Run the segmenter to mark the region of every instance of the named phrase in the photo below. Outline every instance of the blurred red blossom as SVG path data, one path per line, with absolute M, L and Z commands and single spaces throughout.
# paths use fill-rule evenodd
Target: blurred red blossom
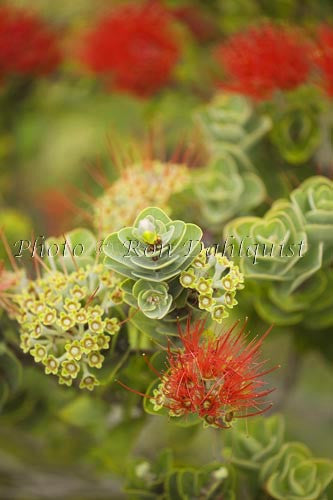
M 226 70 L 228 81 L 223 86 L 224 88 L 260 99 L 269 98 L 275 89 L 289 90 L 294 88 L 306 81 L 310 70 L 310 44 L 298 30 L 276 26 L 268 23 L 260 27 L 255 27 L 234 35 L 225 43 L 221 44 L 217 49 L 216 54 L 218 60 Z
M 316 49 L 314 53 L 314 62 L 321 70 L 323 79 L 322 82 L 325 89 L 330 96 L 333 96 L 333 28 L 326 25 L 322 25 L 318 31 L 317 45 Z
M 6 291 L 10 289 L 17 284 L 19 277 L 18 279 L 18 274 L 16 274 L 12 272 L 6 270 L 3 261 L 0 261 L 0 301 L 1 299 L 1 293 Z
M 173 68 L 180 54 L 180 48 L 177 40 L 177 36 L 172 27 L 172 15 L 157 2 L 150 1 L 143 4 L 127 4 L 116 8 L 102 18 L 86 37 L 80 54 L 81 60 L 92 72 L 105 77 L 110 88 L 113 84 L 118 89 L 130 92 L 143 97 L 153 94 L 168 82 Z
M 61 61 L 61 53 L 56 35 L 43 20 L 36 15 L 28 11 L 22 9 L 6 6 L 0 7 L 0 78 L 2 79 L 8 75 L 27 75 L 32 76 L 49 74 L 58 66 Z
M 0 309 L 2 308 L 6 310 L 9 314 L 13 311 L 14 306 L 9 299 L 10 292 L 18 285 L 23 276 L 24 272 L 19 269 L 12 254 L 10 253 L 10 249 L 6 238 L 1 229 L 0 232 L 0 238 L 8 253 L 9 259 L 13 269 L 13 271 L 8 271 L 5 267 L 4 261 L 0 261 Z
M 264 412 L 270 408 L 271 404 L 266 403 L 261 399 L 273 391 L 262 388 L 267 384 L 263 381 L 262 377 L 276 368 L 264 369 L 265 361 L 260 360 L 260 351 L 262 344 L 270 329 L 259 339 L 254 339 L 248 343 L 244 331 L 247 323 L 237 332 L 238 322 L 226 331 L 219 334 L 206 330 L 203 320 L 191 324 L 189 319 L 184 332 L 179 328 L 180 338 L 182 346 L 176 349 L 168 349 L 167 364 L 167 369 L 160 377 L 160 382 L 150 398 L 156 410 L 163 408 L 167 409 L 170 416 L 179 417 L 189 415 L 196 415 L 203 419 L 206 424 L 222 428 L 228 428 L 233 419 L 253 416 Z
M 59 234 L 69 228 L 71 220 L 73 217 L 73 203 L 71 202 L 69 197 L 64 194 L 64 188 L 60 191 L 56 189 L 50 188 L 38 194 L 35 201 L 36 207 L 42 214 L 45 220 L 47 231 L 52 234 Z

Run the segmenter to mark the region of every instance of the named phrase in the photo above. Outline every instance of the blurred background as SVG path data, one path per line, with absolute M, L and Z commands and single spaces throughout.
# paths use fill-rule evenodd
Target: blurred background
M 167 16 L 152 11 L 136 12 L 139 1 L 131 3 L 113 0 L 11 0 L 0 4 L 0 223 L 12 247 L 17 240 L 33 238 L 37 235 L 56 236 L 78 226 L 93 227 L 91 204 L 135 157 L 152 157 L 162 160 L 176 158 L 193 168 L 204 167 L 208 154 L 202 143 L 196 116 L 227 83 L 218 50 L 232 36 L 262 22 L 295 27 L 313 44 L 322 23 L 333 25 L 333 4 L 331 0 L 253 0 L 165 1 L 161 8 L 167 10 Z M 46 377 L 29 356 L 17 351 L 18 364 L 24 363 L 23 377 L 18 366 L 13 393 L 3 406 L 0 415 L 0 497 L 5 500 L 66 499 L 71 500 L 125 498 L 122 489 L 128 466 L 135 457 L 153 458 L 162 448 L 171 447 L 177 460 L 196 465 L 215 460 L 223 445 L 223 438 L 214 431 L 195 428 L 180 429 L 165 419 L 142 415 L 140 398 L 114 384 L 88 395 L 76 389 L 59 386 L 52 377 Z M 275 411 L 284 412 L 288 439 L 304 441 L 317 456 L 331 457 L 333 447 L 333 422 L 332 401 L 333 381 L 332 338 L 321 336 L 319 348 L 296 350 L 288 334 L 290 326 L 275 328 L 265 347 L 265 355 L 281 365 L 282 369 L 270 375 L 270 382 L 278 388 L 274 395 Z M 276 165 L 291 184 L 321 171 L 332 177 L 331 135 L 320 157 L 306 159 L 300 167 L 285 156 Z M 278 151 L 278 141 L 268 137 L 262 152 L 255 157 L 259 174 L 268 186 L 268 198 L 274 199 L 286 195 L 285 183 L 272 174 L 269 158 Z M 154 377 L 140 358 L 133 358 L 127 364 L 122 376 L 128 385 L 143 390 Z M 331 90 L 315 74 L 306 99 L 327 109 L 332 105 Z M 1 317 L 1 335 L 14 339 L 14 326 Z M 265 329 L 264 322 L 257 320 L 250 326 L 260 333 Z M 153 42 L 151 48 L 142 41 L 140 32 Z M 333 62 L 326 62 L 327 74 L 333 74 Z M 0 258 L 7 261 L 5 249 L 0 247 Z M 267 199 L 260 213 L 271 204 Z M 262 106 L 254 95 L 254 106 Z M 192 213 L 184 211 L 189 221 Z

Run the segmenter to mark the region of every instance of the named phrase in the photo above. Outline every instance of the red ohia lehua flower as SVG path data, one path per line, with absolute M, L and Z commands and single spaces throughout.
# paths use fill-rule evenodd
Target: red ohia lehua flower
M 262 381 L 263 376 L 277 368 L 266 369 L 262 368 L 267 361 L 260 361 L 260 348 L 270 329 L 259 339 L 255 339 L 247 343 L 245 332 L 246 322 L 237 333 L 238 322 L 226 331 L 218 335 L 210 331 L 205 330 L 204 321 L 199 321 L 192 324 L 188 319 L 185 331 L 179 330 L 182 347 L 175 349 L 168 349 L 168 368 L 163 374 L 159 374 L 160 382 L 157 388 L 150 397 L 156 411 L 162 408 L 167 409 L 170 416 L 177 417 L 195 415 L 201 418 L 205 424 L 221 428 L 229 428 L 232 420 L 260 414 L 268 410 L 272 405 L 267 403 L 263 398 L 275 389 L 265 389 L 266 382 Z
M 318 31 L 317 46 L 314 52 L 314 61 L 316 65 L 320 68 L 322 75 L 322 82 L 325 89 L 330 96 L 333 96 L 333 28 L 328 26 L 322 25 Z
M 306 81 L 310 70 L 309 43 L 296 29 L 291 29 L 275 26 L 271 24 L 266 24 L 260 27 L 251 28 L 246 31 L 232 36 L 225 44 L 221 44 L 217 49 L 216 54 L 218 60 L 227 71 L 228 81 L 224 88 L 251 96 L 257 99 L 269 98 L 276 89 L 289 90 L 294 88 Z
M 139 96 L 148 96 L 160 89 L 169 79 L 173 68 L 179 56 L 180 51 L 175 34 L 172 28 L 172 18 L 166 9 L 156 2 L 150 1 L 140 5 L 128 4 L 115 8 L 109 14 L 104 16 L 92 31 L 88 33 L 84 41 L 80 56 L 83 63 L 94 73 L 105 77 L 108 86 L 133 93 Z
M 2 79 L 8 75 L 31 76 L 44 75 L 54 71 L 61 61 L 61 54 L 56 36 L 46 23 L 36 15 L 25 10 L 2 5 L 0 9 L 0 78 Z

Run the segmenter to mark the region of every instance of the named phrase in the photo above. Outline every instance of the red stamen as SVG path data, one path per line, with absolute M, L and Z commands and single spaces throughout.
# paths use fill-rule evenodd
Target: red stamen
M 153 397 L 153 396 L 146 394 L 143 393 L 131 388 L 125 384 L 120 381 L 116 379 L 115 382 L 122 386 L 124 388 L 135 394 L 143 397 L 146 398 L 152 399 Z

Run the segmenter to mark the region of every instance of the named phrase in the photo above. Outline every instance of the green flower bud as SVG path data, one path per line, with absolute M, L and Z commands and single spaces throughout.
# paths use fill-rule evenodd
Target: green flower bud
M 235 298 L 235 292 L 226 292 L 224 295 L 224 302 L 226 306 L 227 307 L 231 309 L 232 308 L 239 303 L 237 301 Z
M 44 313 L 45 313 L 47 307 L 45 303 L 44 302 L 40 300 L 36 300 L 33 305 L 31 309 L 36 315 L 38 315 Z
M 223 277 L 221 281 L 224 288 L 228 291 L 234 291 L 236 288 L 237 281 L 236 283 L 236 281 L 232 279 L 232 275 L 229 274 Z
M 64 308 L 68 313 L 72 313 L 78 311 L 80 308 L 81 307 L 79 302 L 75 299 L 66 298 L 65 301 L 64 306 Z
M 110 341 L 110 337 L 109 337 L 106 335 L 102 334 L 98 334 L 96 338 L 96 342 L 97 344 L 99 349 L 108 349 L 109 347 Z
M 89 316 L 89 320 L 94 319 L 96 318 L 99 319 L 102 317 L 104 310 L 98 305 L 95 306 L 91 307 L 88 307 L 87 311 Z
M 122 303 L 123 301 L 123 294 L 121 289 L 119 288 L 118 288 L 112 292 L 110 296 L 110 298 L 113 303 L 113 304 L 118 305 Z
M 18 313 L 15 318 L 19 324 L 23 325 L 22 326 L 26 324 L 28 320 L 28 315 L 26 313 L 20 312 L 22 313 Z
M 88 363 L 90 367 L 99 368 L 101 369 L 104 358 L 104 356 L 97 351 L 93 351 L 88 354 Z
M 70 291 L 70 293 L 75 300 L 79 301 L 83 300 L 86 296 L 88 292 L 87 288 L 83 286 L 84 287 L 76 285 Z
M 40 337 L 42 333 L 42 327 L 41 323 L 37 320 L 33 322 L 31 326 L 31 331 L 30 333 L 32 338 L 36 339 L 40 338 Z
M 84 308 L 80 308 L 75 314 L 75 321 L 79 324 L 86 324 L 88 321 L 88 314 L 86 309 Z
M 100 384 L 99 382 L 94 375 L 88 374 L 90 375 L 86 375 L 81 379 L 79 387 L 82 389 L 87 389 L 91 391 L 95 388 L 94 387 Z
M 33 297 L 31 295 L 27 294 L 23 294 L 21 295 L 17 295 L 15 300 L 20 306 L 23 310 L 28 311 L 33 309 L 35 301 Z
M 67 360 L 62 362 L 62 367 L 61 374 L 63 377 L 67 377 L 76 378 L 80 370 L 80 366 L 75 360 L 71 359 L 72 360 Z
M 65 385 L 69 387 L 71 386 L 73 382 L 73 378 L 69 376 L 64 376 L 60 375 L 58 381 L 60 385 Z
M 45 311 L 42 321 L 44 325 L 48 326 L 53 324 L 56 322 L 57 318 L 57 313 L 56 309 L 47 308 Z
M 44 345 L 38 343 L 30 350 L 30 354 L 35 358 L 33 359 L 37 362 L 40 362 L 44 360 L 45 359 L 47 355 L 47 351 Z
M 156 225 L 155 220 L 152 216 L 148 216 L 139 221 L 137 230 L 136 234 L 137 234 L 140 240 L 141 238 L 143 242 L 152 245 L 156 244 L 160 239 L 160 236 L 157 234 L 156 229 Z
M 196 268 L 203 268 L 207 266 L 206 259 L 206 254 L 204 250 L 203 250 L 196 256 L 191 265 Z M 190 271 L 185 271 L 188 272 Z
M 180 284 L 185 288 L 189 287 L 194 288 L 198 295 L 198 304 L 199 308 L 211 312 L 212 319 L 220 323 L 224 318 L 228 317 L 229 314 L 226 308 L 231 308 L 238 303 L 235 298 L 236 291 L 243 288 L 243 276 L 240 272 L 238 266 L 236 266 L 226 257 L 218 253 L 203 250 L 200 255 L 200 266 L 194 267 L 193 265 L 180 276 Z M 187 285 L 183 278 L 189 275 L 188 282 L 194 282 L 194 285 Z
M 119 322 L 118 318 L 107 318 L 105 321 L 105 331 L 111 335 L 112 335 L 116 334 L 119 330 L 120 329 Z
M 74 317 L 70 314 L 66 313 L 62 311 L 60 314 L 60 318 L 58 320 L 58 324 L 64 331 L 68 331 L 69 330 L 75 325 L 75 321 Z
M 210 279 L 206 279 L 202 277 L 197 281 L 196 288 L 199 293 L 206 295 L 212 295 L 213 293 L 212 284 L 212 280 Z
M 180 281 L 181 285 L 185 288 L 195 288 L 196 280 L 197 279 L 193 269 L 190 268 L 189 270 L 185 271 L 182 272 L 180 276 Z
M 83 338 L 81 339 L 80 344 L 84 353 L 87 354 L 91 353 L 90 352 L 98 349 L 98 344 L 97 346 L 96 338 L 88 334 L 85 334 Z
M 20 347 L 24 353 L 28 353 L 32 345 L 32 340 L 29 334 L 21 334 L 20 339 Z
M 105 286 L 109 288 L 113 286 L 114 284 L 114 276 L 112 272 L 106 271 L 104 272 L 103 272 L 100 278 L 100 280 L 103 284 Z
M 95 334 L 99 333 L 103 333 L 105 329 L 105 322 L 100 319 L 101 318 L 96 317 L 92 319 L 91 318 L 88 322 L 89 330 Z
M 47 357 L 42 360 L 42 361 L 45 366 L 45 373 L 47 374 L 51 374 L 51 373 L 56 375 L 58 372 L 59 367 L 59 363 L 57 359 L 52 355 L 48 355 Z
M 78 361 L 81 359 L 83 351 L 79 341 L 78 340 L 74 340 L 74 341 L 70 343 L 65 345 L 65 350 L 67 351 L 67 355 L 69 359 Z
M 86 355 L 109 347 L 110 338 L 103 334 L 107 324 L 103 318 L 111 315 L 113 304 L 110 304 L 109 295 L 114 290 L 103 286 L 95 287 L 100 282 L 99 278 L 105 271 L 100 264 L 94 264 L 94 259 L 84 261 L 85 268 L 77 271 L 70 270 L 73 263 L 71 258 L 64 257 L 63 265 L 69 270 L 63 273 L 56 269 L 58 263 L 55 258 L 52 262 L 52 270 L 36 280 L 24 284 L 24 289 L 22 293 L 13 295 L 13 316 L 20 321 L 25 321 L 20 326 L 21 348 L 26 352 L 30 351 L 36 362 L 42 361 L 45 366 L 45 373 L 58 375 L 59 383 L 69 385 L 79 372 L 86 373 L 88 360 Z M 120 329 L 120 321 L 116 318 L 107 318 L 110 332 L 114 333 Z M 121 279 L 109 270 L 108 275 L 114 289 L 118 292 Z M 102 359 L 101 354 L 97 359 L 91 356 L 91 363 L 100 366 Z M 91 237 L 88 242 L 91 248 L 92 244 Z M 75 236 L 82 237 L 80 232 Z M 35 338 L 41 339 L 36 343 Z
M 216 302 L 212 297 L 211 295 L 205 295 L 201 294 L 198 299 L 199 301 L 199 308 L 202 309 L 209 311 L 210 311 L 211 308 Z
M 158 411 L 163 408 L 165 401 L 165 397 L 162 392 L 160 388 L 157 388 L 153 390 L 153 398 L 151 398 L 151 402 L 153 405 L 153 411 Z
M 224 318 L 228 317 L 229 314 L 228 313 L 225 309 L 223 305 L 217 305 L 219 306 L 214 306 L 211 311 L 212 319 L 217 322 L 220 323 L 221 323 Z

